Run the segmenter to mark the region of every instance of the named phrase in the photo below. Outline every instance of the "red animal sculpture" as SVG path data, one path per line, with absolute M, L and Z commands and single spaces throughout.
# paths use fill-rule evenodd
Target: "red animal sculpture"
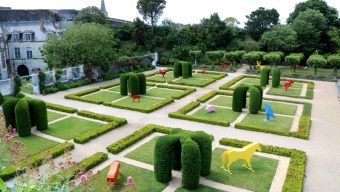
M 137 100 L 138 100 L 139 103 L 140 101 L 141 96 L 137 95 L 131 95 L 131 96 L 133 100 L 134 103 L 136 99 Z
M 206 74 L 206 68 L 202 68 L 202 74 Z
M 289 84 L 290 83 L 292 86 L 294 84 L 294 80 L 290 80 Z
M 226 63 L 221 64 L 221 70 L 223 70 L 227 68 L 228 67 L 228 63 L 224 62 Z
M 166 70 L 159 70 L 159 71 L 162 76 L 162 78 L 165 78 L 165 76 L 167 72 Z
M 292 86 L 291 82 L 285 82 L 284 85 L 286 91 Z

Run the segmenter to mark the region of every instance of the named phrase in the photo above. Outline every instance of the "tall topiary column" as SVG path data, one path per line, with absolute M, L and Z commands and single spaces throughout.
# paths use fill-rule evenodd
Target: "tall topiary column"
M 182 62 L 182 73 L 183 79 L 188 79 L 189 77 L 189 63 L 185 62 Z
M 140 93 L 140 87 L 138 75 L 134 73 L 130 73 L 132 74 L 129 74 L 129 90 L 132 95 L 139 95 Z
M 273 68 L 271 72 L 272 74 L 272 87 L 276 88 L 280 86 L 280 78 L 281 72 L 280 74 L 280 69 L 276 68 Z
M 198 188 L 199 184 L 200 173 L 201 165 L 201 159 L 200 150 L 198 144 L 189 138 L 183 138 L 182 140 L 181 138 L 182 150 L 181 156 L 182 164 L 182 187 L 189 190 Z
M 30 103 L 34 116 L 33 115 L 37 130 L 41 130 L 39 131 L 45 130 L 48 128 L 48 124 L 47 109 L 46 103 L 44 101 L 40 100 L 33 99 Z M 30 116 L 32 117 L 32 115 Z M 32 118 L 30 119 L 32 120 Z
M 23 137 L 31 135 L 31 124 L 29 110 L 29 106 L 27 101 L 21 99 L 17 104 L 15 107 L 15 111 L 16 125 L 17 131 L 20 137 Z
M 171 166 L 172 168 L 172 160 L 173 144 L 171 138 L 172 137 L 160 137 L 157 141 L 155 145 L 154 156 L 154 171 L 156 180 L 160 182 L 168 182 L 171 180 L 172 176 L 171 171 L 172 171 Z
M 0 105 L 2 105 L 4 101 L 4 98 L 1 92 L 0 93 Z
M 258 85 L 251 85 L 256 88 L 257 88 L 260 93 L 260 99 L 259 110 L 263 109 L 262 108 L 263 98 L 263 90 L 262 86 Z
M 261 78 L 260 82 L 261 86 L 265 86 L 264 87 L 268 85 L 269 81 L 269 77 L 270 69 L 265 68 L 261 70 Z
M 16 127 L 15 111 L 15 107 L 19 100 L 18 98 L 10 97 L 6 99 L 2 106 L 2 107 L 6 122 L 6 126 L 13 125 L 11 126 Z
M 120 77 L 120 94 L 126 96 L 128 93 L 128 83 L 129 75 L 127 74 L 121 74 Z
M 209 135 L 206 133 L 202 131 L 199 131 L 195 132 L 189 137 L 198 144 L 200 150 L 201 160 L 201 170 L 200 175 L 202 176 L 206 176 L 210 174 L 211 165 L 212 151 L 212 141 Z
M 182 62 L 178 61 L 174 63 L 174 78 L 178 78 L 178 77 L 182 76 Z
M 192 65 L 193 64 L 189 63 L 188 64 L 189 70 L 188 68 L 189 73 L 188 77 L 192 77 Z
M 144 95 L 145 94 L 146 94 L 147 85 L 146 84 L 146 77 L 144 73 L 139 73 L 138 76 L 139 80 L 140 94 Z
M 242 112 L 242 110 L 246 105 L 246 96 L 248 88 L 248 86 L 239 86 L 237 87 L 236 87 L 233 93 L 233 99 L 232 106 L 232 110 L 236 112 Z
M 259 109 L 261 108 L 260 101 L 261 101 L 260 96 L 260 92 L 256 87 L 250 86 L 249 89 L 249 110 L 250 114 L 258 114 Z

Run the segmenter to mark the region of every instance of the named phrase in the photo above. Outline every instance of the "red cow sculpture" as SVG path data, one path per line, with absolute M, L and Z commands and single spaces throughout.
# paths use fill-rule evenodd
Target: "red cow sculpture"
M 131 96 L 133 100 L 134 103 L 136 99 L 137 100 L 138 100 L 139 103 L 140 101 L 141 96 L 139 95 L 131 95 Z
M 228 65 L 228 63 L 224 62 L 225 63 L 221 64 L 221 70 L 223 70 L 227 69 Z
M 284 85 L 286 91 L 292 86 L 291 82 L 285 82 Z
M 162 78 L 165 78 L 165 76 L 167 72 L 166 70 L 159 70 L 159 71 L 162 76 Z

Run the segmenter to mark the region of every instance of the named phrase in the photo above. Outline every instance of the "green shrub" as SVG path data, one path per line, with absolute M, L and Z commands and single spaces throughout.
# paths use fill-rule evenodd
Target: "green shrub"
M 266 68 L 265 68 L 261 70 L 261 74 L 260 85 L 264 87 L 268 85 L 269 81 L 269 79 L 270 69 Z
M 200 150 L 198 144 L 189 138 L 183 138 L 181 139 L 182 151 L 181 155 L 182 167 L 182 187 L 189 190 L 193 189 L 197 189 L 199 185 L 200 172 L 201 168 L 201 159 Z
M 246 105 L 246 97 L 248 89 L 248 86 L 237 86 L 233 93 L 233 98 L 232 107 L 233 111 L 238 112 L 242 112 L 242 110 Z
M 68 107 L 61 105 L 50 103 L 47 102 L 46 105 L 48 109 L 56 110 L 59 111 L 69 113 L 74 113 L 78 111 L 78 110 L 74 108 Z
M 281 54 L 275 53 L 276 52 L 272 52 L 268 53 L 263 56 L 263 60 L 268 62 L 271 66 L 274 64 L 277 66 L 279 63 L 280 65 L 281 59 Z
M 299 65 L 302 59 L 297 55 L 289 54 L 291 55 L 286 56 L 285 58 L 285 62 L 294 69 L 294 73 L 295 72 L 297 64 L 298 65 Z
M 200 175 L 202 176 L 206 176 L 210 174 L 211 165 L 212 153 L 212 141 L 209 135 L 206 133 L 202 131 L 196 131 L 190 135 L 191 139 L 197 143 L 199 147 L 201 158 L 201 168 Z
M 120 77 L 120 94 L 123 95 L 127 95 L 128 93 L 128 83 L 129 75 L 127 74 L 121 74 Z
M 280 80 L 281 74 L 280 69 L 276 68 L 273 68 L 271 74 L 272 72 L 272 87 L 276 88 L 280 86 L 280 82 L 281 78 Z
M 225 52 L 223 50 L 219 50 L 217 51 L 208 51 L 206 52 L 206 56 L 208 57 L 211 62 L 216 62 L 218 66 L 219 65 L 220 65 L 222 58 L 223 60 L 224 54 Z
M 140 93 L 139 79 L 137 74 L 133 73 L 130 73 L 129 76 L 129 92 L 133 95 L 139 95 Z
M 147 88 L 146 81 L 146 77 L 144 73 L 140 73 L 138 74 L 139 82 L 140 90 L 140 94 L 145 95 L 146 93 Z
M 14 97 L 10 97 L 6 99 L 3 104 L 2 107 L 6 122 L 6 127 L 9 127 L 7 126 L 12 125 L 13 128 L 16 128 L 15 108 L 16 105 L 19 101 L 19 99 Z
M 83 110 L 81 110 L 76 113 L 80 116 L 81 116 L 90 118 L 108 122 L 114 121 L 120 124 L 121 125 L 123 125 L 127 123 L 127 121 L 126 119 L 113 116 L 105 115 L 96 113 L 89 111 Z
M 154 148 L 154 169 L 155 177 L 158 182 L 168 182 L 170 181 L 172 177 L 172 172 L 171 174 L 172 168 L 172 158 L 174 145 L 180 140 L 176 137 L 172 136 L 164 136 L 159 138 L 158 138 Z
M 178 77 L 182 76 L 182 62 L 180 61 L 178 61 L 174 63 L 174 78 L 178 78 Z
M 30 101 L 30 108 L 32 108 L 33 116 L 31 113 L 31 118 L 35 123 L 37 130 L 41 130 L 39 131 L 45 130 L 48 128 L 48 124 L 47 109 L 46 103 L 44 102 L 45 101 L 39 100 L 34 99 Z
M 192 77 L 192 64 L 190 63 L 188 63 L 188 70 L 189 72 L 188 77 Z
M 187 62 L 182 62 L 182 73 L 183 79 L 188 79 L 189 75 L 189 63 Z
M 317 69 L 326 65 L 327 64 L 327 60 L 321 55 L 318 54 L 314 54 L 310 56 L 307 61 L 308 66 L 314 68 L 314 75 L 318 74 L 317 73 Z
M 92 130 L 78 136 L 74 138 L 74 142 L 76 143 L 83 144 L 89 141 L 114 129 L 120 127 L 120 124 L 118 122 L 112 121 L 114 122 L 111 122 L 98 128 Z
M 29 106 L 27 101 L 21 99 L 17 104 L 15 107 L 15 112 L 16 126 L 18 133 L 20 137 L 23 137 L 31 135 L 31 123 L 29 111 Z
M 333 54 L 335 55 L 330 55 L 328 58 L 328 62 L 334 69 L 334 73 L 335 77 L 337 74 L 337 70 L 339 66 L 340 68 L 340 55 L 338 54 L 339 55 Z
M 45 84 L 46 74 L 44 72 L 40 72 L 38 73 L 39 85 L 39 90 L 41 94 L 44 94 L 45 92 Z
M 19 76 L 15 76 L 13 80 L 14 82 L 14 87 L 13 96 L 16 96 L 21 90 L 22 82 L 20 77 Z
M 26 97 L 24 94 L 19 92 L 19 93 L 16 94 L 15 97 L 20 99 Z
M 263 89 L 261 85 L 251 85 L 256 88 L 257 88 L 260 94 L 260 99 L 259 110 L 263 109 L 262 108 L 263 96 Z
M 4 102 L 4 98 L 1 92 L 0 93 L 0 104 L 1 106 Z
M 261 101 L 260 97 L 260 93 L 258 89 L 252 86 L 250 86 L 249 89 L 249 94 L 250 92 L 249 99 L 249 110 L 250 114 L 258 114 L 259 109 L 261 108 L 260 101 Z

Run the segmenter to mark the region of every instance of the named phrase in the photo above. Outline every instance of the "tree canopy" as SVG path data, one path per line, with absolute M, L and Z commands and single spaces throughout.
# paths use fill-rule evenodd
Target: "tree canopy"
M 154 27 L 160 17 L 163 13 L 163 9 L 164 9 L 166 5 L 166 1 L 164 0 L 138 0 L 137 5 L 137 9 L 142 16 L 145 21 L 150 21 L 151 25 Z
M 288 25 L 278 25 L 273 27 L 274 28 L 269 31 L 265 32 L 262 36 L 260 40 L 261 45 L 265 50 L 270 51 L 282 51 L 286 53 L 291 52 L 297 47 L 297 33 Z
M 105 15 L 101 10 L 94 6 L 91 6 L 84 8 L 81 10 L 79 12 L 76 16 L 75 18 L 75 22 L 78 23 L 94 23 L 103 24 L 103 25 L 108 23 L 107 19 Z

